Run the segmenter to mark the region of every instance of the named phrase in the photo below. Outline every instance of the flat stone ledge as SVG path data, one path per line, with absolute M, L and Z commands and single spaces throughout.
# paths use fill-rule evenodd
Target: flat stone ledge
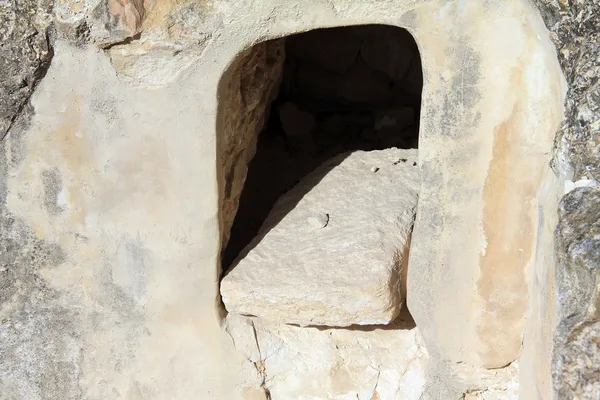
M 417 164 L 417 150 L 392 149 L 368 152 L 359 151 L 341 155 L 323 164 L 278 200 L 256 237 L 241 254 L 234 268 L 226 275 L 221 284 L 221 293 L 227 310 L 232 313 L 258 316 L 271 320 L 304 326 L 311 325 L 344 326 L 355 325 L 388 324 L 399 314 L 403 300 L 402 279 L 403 267 L 416 210 L 420 182 Z

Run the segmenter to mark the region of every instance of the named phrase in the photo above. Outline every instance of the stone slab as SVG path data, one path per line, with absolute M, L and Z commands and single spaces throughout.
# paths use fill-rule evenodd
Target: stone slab
M 412 228 L 418 198 L 419 180 L 417 164 L 417 150 L 400 150 L 394 148 L 380 151 L 343 154 L 323 164 L 278 200 L 256 237 L 241 254 L 235 266 L 222 281 L 221 292 L 227 310 L 233 313 L 259 316 L 272 320 L 301 325 L 349 326 L 353 325 L 388 324 L 396 317 L 402 305 L 402 274 L 407 245 Z M 314 219 L 322 221 L 327 220 L 326 224 L 313 224 Z

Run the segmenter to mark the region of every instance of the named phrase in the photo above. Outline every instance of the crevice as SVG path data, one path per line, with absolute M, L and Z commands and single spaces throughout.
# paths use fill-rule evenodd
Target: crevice
M 367 325 L 360 325 L 356 324 L 348 326 L 318 325 L 305 325 L 301 326 L 297 324 L 286 324 L 294 327 L 315 329 L 321 331 L 339 330 L 344 331 L 366 332 L 396 330 L 409 330 L 414 329 L 416 325 L 408 309 L 405 305 L 401 310 L 398 316 L 393 321 L 386 325 L 379 324 Z
M 256 344 L 259 356 L 259 360 L 253 363 L 253 364 L 259 375 L 261 379 L 260 387 L 264 392 L 267 400 L 271 400 L 271 395 L 266 383 L 268 379 L 266 371 L 266 364 L 263 358 L 262 354 L 254 321 L 250 320 L 253 332 L 253 334 Z
M 108 43 L 101 46 L 99 47 L 103 50 L 106 51 L 116 46 L 123 45 L 131 44 L 131 43 L 140 39 L 141 37 L 141 32 L 131 36 L 130 36 L 120 41 Z

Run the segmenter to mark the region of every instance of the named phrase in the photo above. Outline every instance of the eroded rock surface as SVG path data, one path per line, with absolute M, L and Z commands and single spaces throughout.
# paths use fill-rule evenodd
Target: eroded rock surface
M 274 97 L 279 86 L 284 56 L 284 43 L 280 41 L 262 42 L 243 53 L 230 68 L 222 84 L 222 91 L 228 95 L 223 101 L 219 132 L 222 136 L 217 138 L 220 174 L 225 187 L 220 188 L 223 247 L 227 243 L 246 176 L 249 162 L 255 154 L 257 138 L 266 121 L 267 107 Z
M 461 3 L 462 10 L 448 3 L 441 14 L 439 3 L 423 4 L 409 12 L 414 3 L 345 1 L 278 3 L 274 1 L 248 2 L 241 7 L 233 2 L 170 2 L 114 1 L 111 14 L 106 1 L 56 1 L 57 30 L 64 57 L 52 74 L 37 103 L 27 143 L 13 142 L 14 122 L 49 63 L 51 54 L 50 1 L 0 1 L 0 137 L 9 129 L 11 143 L 1 150 L 0 188 L 2 208 L 8 183 L 12 211 L 2 209 L 0 221 L 0 306 L 0 393 L 11 398 L 218 398 L 235 398 L 218 390 L 220 381 L 229 389 L 231 380 L 222 378 L 223 360 L 234 358 L 235 352 L 219 351 L 215 305 L 218 222 L 215 190 L 214 141 L 225 138 L 216 158 L 226 152 L 222 183 L 232 170 L 243 185 L 244 165 L 253 153 L 252 136 L 260 124 L 262 108 L 271 83 L 261 84 L 261 73 L 276 75 L 277 63 L 265 69 L 253 67 L 263 62 L 249 61 L 248 75 L 232 73 L 232 95 L 217 97 L 218 78 L 238 52 L 267 38 L 327 26 L 347 25 L 366 20 L 411 27 L 422 48 L 428 71 L 424 119 L 434 121 L 424 127 L 441 140 L 423 143 L 424 154 L 458 142 L 449 154 L 433 154 L 434 163 L 422 164 L 423 170 L 441 178 L 428 180 L 435 201 L 457 199 L 459 205 L 479 188 L 460 186 L 474 176 L 461 177 L 450 161 L 486 154 L 487 148 L 460 137 L 479 118 L 500 115 L 502 100 L 493 86 L 486 86 L 466 72 L 501 67 L 504 61 L 516 59 L 511 51 L 527 41 L 540 48 L 536 30 L 517 38 L 510 35 L 526 24 L 502 13 L 504 4 L 515 10 L 521 1 Z M 559 136 L 555 166 L 568 158 L 577 176 L 598 179 L 598 50 L 598 2 L 539 1 L 560 53 L 560 60 L 569 82 L 568 119 Z M 597 386 L 595 314 L 584 300 L 575 314 L 587 320 L 558 333 L 570 341 L 557 347 L 559 393 L 591 397 Z M 449 258 L 445 258 L 440 288 L 450 288 L 446 294 L 434 289 L 436 303 L 449 305 L 453 312 L 425 313 L 427 320 L 447 316 L 451 319 L 432 344 L 461 336 L 447 333 L 456 325 L 472 345 L 470 310 L 456 301 L 456 293 L 472 293 L 472 286 L 462 291 L 447 283 Z M 305 354 L 292 348 L 276 367 L 257 368 L 257 379 L 285 398 L 285 386 L 264 371 L 283 371 L 289 367 L 286 357 L 297 360 Z M 581 238 L 594 238 L 584 229 L 573 246 L 564 246 L 565 262 L 583 272 L 579 259 L 596 262 Z M 533 110 L 531 115 L 544 115 L 524 95 L 524 82 L 552 83 L 553 76 L 517 75 L 517 97 L 525 100 L 515 108 Z M 430 374 L 425 380 L 439 383 L 430 392 L 439 397 L 453 380 Z M 249 92 L 244 90 L 255 75 L 259 107 L 246 108 Z M 367 61 L 367 65 L 385 73 L 404 70 L 405 64 L 391 65 Z M 452 227 L 446 231 L 450 236 L 460 231 L 460 244 L 477 233 Z M 370 44 L 360 48 L 359 56 L 388 51 Z M 225 220 L 233 217 L 236 199 L 225 199 Z M 459 283 L 473 280 L 461 257 Z M 214 123 L 218 100 L 228 120 Z M 450 193 L 440 190 L 443 176 L 454 181 Z M 407 75 L 420 73 L 418 56 L 409 65 Z M 487 380 L 468 394 L 485 396 Z M 370 368 L 360 381 L 364 388 L 373 382 Z M 479 100 L 478 88 L 492 97 L 491 105 Z M 325 229 L 322 214 L 316 213 L 316 229 Z M 505 87 L 508 74 L 501 71 L 499 87 Z M 434 221 L 460 220 L 456 213 Z M 155 89 L 169 82 L 172 92 Z M 353 386 L 341 373 L 336 381 Z M 550 97 L 544 97 L 541 110 L 547 110 Z M 495 39 L 506 39 L 501 46 L 490 46 Z M 140 87 L 132 90 L 123 84 L 131 81 Z M 480 247 L 464 248 L 478 256 Z M 520 172 L 526 178 L 537 167 Z M 594 190 L 580 195 L 594 199 Z M 505 337 L 513 333 L 492 328 Z M 97 210 L 80 204 L 100 204 Z M 429 208 L 433 216 L 439 215 L 439 209 Z M 511 293 L 501 285 L 498 293 Z M 124 81 L 114 80 L 115 70 Z M 486 168 L 472 168 L 474 175 Z M 528 125 L 521 132 L 534 132 Z M 476 133 L 485 137 L 491 130 Z
M 227 317 L 227 331 L 232 337 L 237 349 L 245 355 L 247 360 L 241 367 L 247 378 L 245 391 L 249 392 L 253 388 L 267 390 L 272 399 L 355 399 L 418 400 L 423 392 L 425 384 L 425 373 L 429 357 L 416 328 L 408 312 L 403 312 L 390 327 L 370 327 L 358 330 L 305 328 L 269 322 L 259 318 L 248 318 L 232 314 Z
M 250 399 L 265 400 L 267 392 L 272 399 L 400 400 L 457 399 L 482 400 L 518 400 L 518 362 L 500 369 L 488 370 L 463 364 L 447 363 L 439 364 L 426 349 L 419 331 L 407 309 L 403 309 L 393 323 L 387 326 L 375 326 L 357 327 L 351 329 L 302 327 L 274 323 L 258 318 L 228 314 L 226 321 L 226 330 L 233 340 L 237 350 L 246 357 L 239 367 L 246 379 L 239 387 Z
M 257 236 L 240 256 L 239 261 L 221 283 L 221 293 L 228 311 L 239 314 L 248 314 L 299 325 L 322 325 L 339 326 L 375 324 L 387 324 L 395 318 L 402 305 L 403 261 L 407 255 L 407 246 L 414 218 L 420 183 L 416 166 L 417 150 L 394 149 L 366 152 L 360 151 L 336 157 L 314 171 L 278 200 Z M 327 223 L 317 227 L 311 221 L 315 214 L 327 214 Z
M 0 140 L 4 138 L 17 116 L 29 99 L 38 82 L 44 75 L 49 65 L 53 55 L 51 29 L 53 2 L 49 0 L 43 0 L 38 2 L 11 0 L 0 2 Z
M 574 189 L 566 195 L 561 202 L 559 210 L 560 221 L 556 231 L 559 266 L 557 273 L 557 283 L 559 295 L 559 324 L 555 333 L 554 367 L 553 374 L 555 389 L 559 398 L 576 398 L 589 399 L 596 398 L 600 392 L 600 334 L 598 330 L 600 323 L 600 189 L 592 187 Z
M 559 223 L 556 233 L 557 250 L 559 261 L 557 270 L 558 306 L 559 320 L 555 335 L 553 378 L 555 394 L 558 398 L 571 398 L 594 399 L 598 396 L 600 381 L 597 334 L 599 317 L 597 313 L 598 301 L 600 256 L 597 221 L 600 216 L 600 191 L 592 187 L 575 189 L 564 196 L 559 209 Z M 558 52 L 558 58 L 569 87 L 565 104 L 565 120 L 556 135 L 553 162 L 553 167 L 558 174 L 571 175 L 574 182 L 585 182 L 585 186 L 595 186 L 600 178 L 600 98 L 600 58 L 600 2 L 594 0 L 574 2 L 564 2 L 548 0 L 537 0 L 536 3 L 541 12 Z

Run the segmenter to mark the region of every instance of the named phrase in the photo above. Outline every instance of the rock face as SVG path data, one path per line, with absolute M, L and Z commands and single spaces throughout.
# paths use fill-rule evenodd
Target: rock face
M 0 3 L 0 140 L 4 138 L 18 114 L 25 106 L 37 84 L 44 75 L 50 64 L 53 54 L 51 34 L 51 29 L 53 1 L 24 1 L 10 0 Z
M 273 399 L 334 399 L 338 400 L 353 399 L 419 400 L 424 390 L 428 355 L 418 331 L 405 309 L 393 325 L 386 327 L 370 327 L 362 330 L 305 328 L 269 322 L 259 318 L 247 318 L 233 314 L 228 314 L 226 330 L 231 336 L 239 351 L 248 359 L 244 364 L 250 378 L 254 369 L 260 371 L 253 387 L 263 386 Z M 252 388 L 252 379 L 247 379 L 248 387 Z M 265 380 L 260 377 L 261 372 Z
M 223 247 L 227 243 L 246 176 L 248 163 L 255 154 L 257 138 L 265 123 L 268 106 L 275 96 L 280 83 L 284 56 L 284 46 L 282 41 L 270 41 L 261 43 L 248 50 L 231 65 L 224 81 L 220 83 L 220 90 L 227 95 L 223 100 L 221 119 L 218 123 L 220 135 L 217 139 L 221 180 L 225 184 L 220 188 L 221 204 L 221 215 L 223 230 Z
M 246 378 L 240 389 L 251 399 L 266 399 L 266 392 L 273 399 L 314 399 L 365 400 L 380 399 L 391 400 L 458 399 L 483 400 L 518 400 L 518 363 L 513 363 L 507 367 L 491 371 L 463 364 L 445 363 L 441 365 L 434 361 L 425 347 L 419 331 L 405 307 L 396 320 L 388 326 L 355 327 L 351 329 L 301 327 L 274 323 L 258 318 L 229 314 L 226 319 L 226 331 L 231 337 L 236 347 L 246 358 L 239 367 Z
M 542 208 L 537 205 L 563 189 L 563 180 L 598 179 L 598 1 L 536 1 L 558 50 L 558 57 L 533 2 L 523 0 L 440 2 L 342 0 L 180 1 L 102 0 L 0 1 L 0 258 L 0 397 L 11 399 L 246 399 L 255 398 L 323 397 L 310 383 L 313 379 L 331 395 L 372 399 L 421 394 L 421 399 L 514 397 L 514 382 L 498 386 L 489 378 L 472 385 L 454 385 L 470 363 L 495 368 L 520 356 L 519 370 L 533 370 L 524 359 L 538 352 L 547 369 L 545 340 L 554 333 L 554 247 L 545 232 L 554 228 L 554 207 Z M 314 29 L 372 23 L 406 27 L 417 41 L 422 59 L 380 61 L 381 54 L 396 54 L 398 46 L 372 42 L 340 49 L 339 64 L 331 64 L 325 73 L 307 67 L 302 76 L 327 77 L 337 73 L 366 79 L 388 96 L 390 78 L 406 74 L 402 89 L 417 96 L 421 85 L 405 85 L 424 68 L 418 166 L 422 183 L 411 252 L 407 302 L 423 339 L 417 346 L 416 333 L 407 334 L 405 347 L 391 329 L 367 327 L 335 330 L 283 326 L 254 318 L 235 339 L 236 345 L 261 341 L 252 352 L 234 351 L 231 338 L 223 330 L 218 283 L 220 246 L 226 241 L 256 138 L 283 67 L 280 38 Z M 566 295 L 580 299 L 584 311 L 565 301 L 575 315 L 560 322 L 556 337 L 554 374 L 557 397 L 597 397 L 597 320 L 593 285 L 587 280 Z M 558 237 L 561 272 L 557 287 L 569 289 L 579 276 L 595 276 L 585 265 L 596 265 L 595 228 L 583 206 L 595 206 L 596 188 L 578 188 L 565 200 Z M 521 374 L 519 386 L 535 388 L 521 399 L 549 399 L 551 382 L 544 372 L 538 375 Z M 549 145 L 563 117 L 564 83 L 560 65 L 569 85 L 565 122 L 557 135 L 553 166 L 559 178 L 548 177 Z M 328 230 L 336 221 L 318 210 L 306 224 L 318 231 Z M 358 98 L 373 98 L 371 91 L 340 85 L 337 75 L 331 85 Z M 334 117 L 323 130 L 336 134 L 342 124 Z M 539 334 L 523 337 L 524 325 L 535 326 Z M 427 366 L 423 374 L 424 356 L 415 349 L 427 348 Z M 294 379 L 293 364 L 302 365 L 300 378 Z M 487 376 L 504 375 L 500 370 L 490 370 Z M 328 355 L 323 365 L 315 353 Z M 364 132 L 376 137 L 383 129 Z
M 256 238 L 241 255 L 237 263 L 221 283 L 221 294 L 227 310 L 232 313 L 258 316 L 272 320 L 301 325 L 320 325 L 337 326 L 387 324 L 395 318 L 402 307 L 404 262 L 408 254 L 408 241 L 412 228 L 420 184 L 418 171 L 416 150 L 390 149 L 379 151 L 344 154 L 335 158 L 318 168 L 287 193 L 276 203 Z
M 558 296 L 558 323 L 554 340 L 553 383 L 556 398 L 571 398 L 592 399 L 597 398 L 600 384 L 600 374 L 597 337 L 599 316 L 596 311 L 600 286 L 600 251 L 598 247 L 599 190 L 593 187 L 575 189 L 564 196 L 559 209 L 559 224 L 555 234 L 559 264 L 556 273 Z M 564 2 L 537 0 L 536 4 L 540 10 L 558 52 L 558 58 L 569 87 L 565 104 L 565 120 L 556 134 L 553 163 L 555 171 L 587 186 L 596 186 L 600 176 L 600 135 L 600 83 L 597 78 L 600 73 L 600 61 L 597 56 L 600 51 L 600 3 L 596 1 Z
M 555 336 L 555 345 L 553 379 L 558 398 L 571 398 L 594 399 L 600 394 L 600 381 L 598 377 L 600 361 L 600 313 L 598 309 L 600 301 L 600 188 L 588 187 L 572 190 L 562 199 L 559 210 L 559 224 L 556 231 L 558 259 L 560 267 L 557 272 L 557 281 L 559 296 L 559 306 L 558 310 L 559 322 Z
M 537 234 L 542 215 L 537 201 L 551 175 L 548 165 L 554 134 L 563 117 L 564 80 L 542 20 L 523 2 L 516 8 L 495 10 L 513 21 L 523 21 L 510 26 L 482 24 L 475 27 L 465 21 L 464 29 L 457 29 L 445 23 L 445 14 L 439 16 L 440 31 L 432 32 L 430 37 L 453 37 L 454 49 L 447 53 L 460 54 L 457 58 L 423 57 L 424 70 L 447 71 L 433 77 L 426 72 L 419 140 L 419 155 L 422 183 L 410 255 L 407 300 L 408 306 L 431 352 L 436 348 L 446 358 L 488 368 L 499 368 L 520 357 L 528 315 L 530 282 L 526 274 L 543 254 L 552 248 L 552 238 L 538 238 Z M 425 105 L 442 92 L 430 92 L 428 86 L 442 83 L 462 88 L 456 94 L 451 91 L 444 95 L 444 106 L 430 108 Z M 510 49 L 511 66 L 491 62 L 490 53 Z M 507 72 L 498 75 L 485 72 L 502 68 Z M 489 113 L 476 110 L 484 105 L 490 105 Z

